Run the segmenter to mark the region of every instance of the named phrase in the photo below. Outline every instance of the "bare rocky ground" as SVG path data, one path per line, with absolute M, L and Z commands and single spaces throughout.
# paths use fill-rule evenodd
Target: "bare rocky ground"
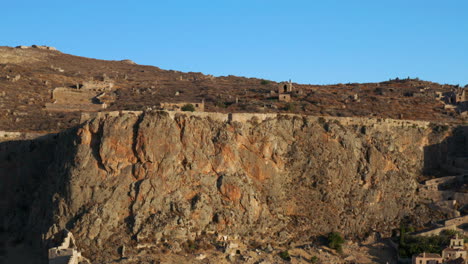
M 277 99 L 267 98 L 270 91 L 277 90 L 278 83 L 259 79 L 230 76 L 216 77 L 200 73 L 191 72 L 187 73 L 169 70 L 163 70 L 156 67 L 134 64 L 127 61 L 106 61 L 75 56 L 62 53 L 58 51 L 34 48 L 22 49 L 7 47 L 0 47 L 0 129 L 10 131 L 57 131 L 77 125 L 79 121 L 79 113 L 66 111 L 47 111 L 45 105 L 53 102 L 51 93 L 55 87 L 75 87 L 79 84 L 92 80 L 99 82 L 106 80 L 113 84 L 112 95 L 116 100 L 109 104 L 108 110 L 143 110 L 163 102 L 185 101 L 198 102 L 205 100 L 207 112 L 269 112 L 284 113 L 288 112 L 312 115 L 331 116 L 358 116 L 451 122 L 462 122 L 462 118 L 453 111 L 443 109 L 443 105 L 433 95 L 434 91 L 449 91 L 456 86 L 411 79 L 385 81 L 380 83 L 356 83 L 325 85 L 294 84 L 296 90 L 302 90 L 304 94 L 295 96 L 292 103 L 279 102 Z M 407 96 L 419 92 L 425 88 L 423 97 Z

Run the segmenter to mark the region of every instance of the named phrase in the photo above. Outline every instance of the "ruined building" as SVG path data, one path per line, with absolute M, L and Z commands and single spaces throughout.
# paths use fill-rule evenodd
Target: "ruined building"
M 107 108 L 108 104 L 115 100 L 115 95 L 113 92 L 113 84 L 106 75 L 103 75 L 103 81 L 98 81 L 92 80 L 79 83 L 71 87 L 58 87 L 52 90 L 52 103 L 45 103 L 46 110 L 51 111 L 63 111 L 67 112 L 78 111 L 98 111 Z
M 292 84 L 291 80 L 288 81 L 290 82 L 282 82 L 278 84 L 277 94 L 274 90 L 270 92 L 270 97 L 277 97 L 279 101 L 287 102 L 291 101 L 293 96 L 302 94 L 302 90 L 297 90 Z
M 67 230 L 63 230 L 62 232 L 58 233 L 54 239 L 56 245 L 48 250 L 49 264 L 74 264 L 85 263 L 89 264 L 91 262 L 81 255 L 77 248 L 75 240 L 72 233 Z
M 462 103 L 468 101 L 468 94 L 467 96 L 466 92 L 464 88 L 458 88 L 456 92 L 456 102 L 458 103 Z
M 180 102 L 174 103 L 166 102 L 160 103 L 160 108 L 161 110 L 176 111 L 182 111 L 184 106 L 191 105 L 192 105 L 195 111 L 200 112 L 204 112 L 205 104 L 203 99 L 201 103 L 187 102 Z

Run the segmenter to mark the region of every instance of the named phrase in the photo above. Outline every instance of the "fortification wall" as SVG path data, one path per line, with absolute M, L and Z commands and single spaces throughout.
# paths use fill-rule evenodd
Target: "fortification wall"
M 166 111 L 173 120 L 177 115 L 186 115 L 198 117 L 203 118 L 210 118 L 210 119 L 222 122 L 228 122 L 229 120 L 229 115 L 227 114 L 222 113 L 202 112 L 193 112 L 175 111 Z
M 460 217 L 456 218 L 455 218 L 448 220 L 445 221 L 445 226 L 450 226 L 454 225 L 457 226 L 468 223 L 468 215 Z
M 75 104 L 80 103 L 91 103 L 91 99 L 95 96 L 97 95 L 97 93 L 93 91 L 80 90 L 68 88 L 61 87 L 53 89 L 52 98 L 59 103 L 71 103 Z
M 430 180 L 427 180 L 425 183 L 426 186 L 436 186 L 449 183 L 456 181 L 460 181 L 461 182 L 463 181 L 465 176 L 463 175 L 459 176 L 450 176 L 442 177 Z
M 420 232 L 415 234 L 415 235 L 424 236 L 439 235 L 442 231 L 447 230 L 455 230 L 460 232 L 465 235 L 465 230 L 458 227 L 461 225 L 468 223 L 468 215 L 460 217 L 454 218 L 447 220 L 444 222 L 444 226 L 426 231 Z
M 10 140 L 12 139 L 16 139 L 21 137 L 23 133 L 19 132 L 18 132 L 0 131 L 0 141 Z
M 55 100 L 54 103 L 45 103 L 46 110 L 51 111 L 69 112 L 76 111 L 99 111 L 106 108 L 108 106 L 105 104 L 98 104 L 93 102 L 93 98 L 97 96 L 98 93 L 95 91 L 85 90 L 81 90 L 63 87 L 58 87 L 53 90 L 52 94 L 52 98 Z
M 95 90 L 110 91 L 114 87 L 114 83 L 113 82 L 105 81 L 83 81 L 81 89 L 84 90 Z
M 81 113 L 80 122 L 81 123 L 83 123 L 89 120 L 97 118 L 97 119 L 101 119 L 107 117 L 117 117 L 121 115 L 128 114 L 133 114 L 138 116 L 142 114 L 144 112 L 142 111 L 106 111 L 104 112 L 85 112 Z
M 204 102 L 199 103 L 189 102 L 180 102 L 178 103 L 160 103 L 161 110 L 162 109 L 168 111 L 180 111 L 184 106 L 189 104 L 193 106 L 196 112 L 204 112 L 205 107 Z
M 17 140 L 36 139 L 34 138 L 42 137 L 46 135 L 48 135 L 48 133 L 28 132 L 5 131 L 0 131 L 0 142 L 6 141 Z
M 172 119 L 179 115 L 194 116 L 204 118 L 211 118 L 211 119 L 223 122 L 238 122 L 242 123 L 251 122 L 259 122 L 280 117 L 294 117 L 305 118 L 313 122 L 336 122 L 342 125 L 349 126 L 355 125 L 362 126 L 377 127 L 390 129 L 395 128 L 402 128 L 406 127 L 427 129 L 430 126 L 431 122 L 423 121 L 405 120 L 362 117 L 341 117 L 319 116 L 311 116 L 294 114 L 264 113 L 228 113 L 230 114 L 211 112 L 198 112 L 176 111 L 166 111 Z M 90 119 L 97 118 L 101 118 L 107 116 L 118 116 L 122 114 L 132 113 L 138 115 L 142 114 L 144 111 L 112 111 L 108 112 L 90 112 L 82 113 L 81 118 L 81 122 L 84 122 Z
M 458 229 L 456 225 L 449 225 L 451 226 L 446 226 L 438 228 L 433 229 L 428 231 L 421 232 L 414 235 L 422 236 L 426 236 L 439 235 L 442 231 L 447 230 L 453 230 L 458 231 L 462 233 L 464 233 L 463 229 Z
M 430 189 L 426 189 L 422 194 L 422 196 L 432 200 L 434 201 L 451 200 L 455 200 L 460 204 L 464 204 L 468 203 L 468 194 L 466 193 L 457 192 L 451 191 L 445 191 Z
M 76 104 L 56 103 L 46 103 L 45 106 L 46 106 L 46 110 L 51 111 L 67 112 L 86 111 L 99 111 L 103 109 L 107 108 L 107 104 L 94 104 L 90 103 L 84 104 Z

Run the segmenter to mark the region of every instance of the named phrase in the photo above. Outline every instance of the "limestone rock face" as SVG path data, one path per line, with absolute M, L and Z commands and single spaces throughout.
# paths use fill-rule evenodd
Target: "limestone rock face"
M 446 135 L 434 136 L 432 128 L 419 125 L 390 126 L 375 120 L 359 124 L 342 124 L 339 118 L 329 119 L 294 116 L 280 116 L 259 121 L 254 119 L 243 122 L 225 122 L 206 117 L 178 114 L 171 116 L 165 112 L 147 112 L 94 119 L 54 137 L 13 145 L 0 145 L 2 158 L 17 152 L 23 154 L 20 162 L 17 156 L 1 163 L 0 169 L 10 166 L 9 175 L 1 176 L 9 179 L 12 187 L 22 186 L 24 192 L 17 194 L 12 190 L 6 209 L 5 229 L 47 240 L 65 227 L 72 232 L 83 255 L 96 262 L 114 257 L 118 258 L 118 248 L 126 243 L 128 252 L 132 246 L 165 242 L 180 244 L 206 234 L 261 238 L 278 241 L 306 238 L 332 231 L 339 231 L 350 237 L 359 237 L 374 231 L 388 233 L 402 222 L 418 218 L 421 223 L 435 218 L 418 197 L 418 178 L 423 170 L 426 146 L 441 142 Z M 36 168 L 34 173 L 18 169 L 23 165 Z M 24 203 L 25 211 L 20 213 L 15 212 L 18 203 Z M 35 148 L 29 152 L 30 144 L 35 144 Z

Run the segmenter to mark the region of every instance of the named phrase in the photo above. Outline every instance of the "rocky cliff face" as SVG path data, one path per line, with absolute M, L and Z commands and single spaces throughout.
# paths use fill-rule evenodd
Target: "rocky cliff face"
M 260 242 L 273 241 L 280 243 L 303 239 L 333 231 L 339 231 L 350 237 L 362 237 L 372 231 L 388 233 L 403 221 L 410 221 L 419 225 L 438 217 L 418 199 L 418 180 L 428 157 L 427 146 L 442 143 L 450 131 L 435 132 L 426 122 L 390 123 L 380 120 L 364 119 L 350 122 L 351 119 L 284 116 L 260 119 L 248 118 L 242 122 L 220 121 L 207 115 L 202 117 L 189 114 L 169 114 L 165 112 L 148 112 L 140 114 L 130 113 L 93 119 L 78 127 L 57 135 L 31 141 L 1 143 L 0 148 L 0 170 L 5 183 L 4 230 L 8 233 L 19 235 L 17 239 L 48 239 L 65 227 L 72 232 L 85 256 L 95 261 L 117 258 L 119 246 L 125 245 L 129 252 L 133 249 L 159 243 L 181 243 L 212 234 L 235 236 Z

